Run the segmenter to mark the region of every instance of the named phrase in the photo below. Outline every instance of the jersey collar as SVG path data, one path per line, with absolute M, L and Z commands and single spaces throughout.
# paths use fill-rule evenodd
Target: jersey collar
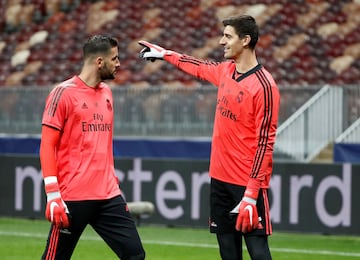
M 233 75 L 233 79 L 237 81 L 238 82 L 239 82 L 243 79 L 259 70 L 263 67 L 261 66 L 263 65 L 259 64 L 257 65 L 253 68 L 248 71 L 237 78 L 235 79 L 234 77 L 236 69 L 236 67 Z

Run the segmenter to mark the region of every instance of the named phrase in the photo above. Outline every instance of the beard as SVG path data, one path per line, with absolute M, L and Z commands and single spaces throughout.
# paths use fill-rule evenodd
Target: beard
M 105 63 L 105 66 L 101 68 L 99 72 L 100 74 L 100 78 L 102 81 L 106 80 L 110 80 L 115 79 L 115 76 L 113 72 L 111 72 L 111 71 Z

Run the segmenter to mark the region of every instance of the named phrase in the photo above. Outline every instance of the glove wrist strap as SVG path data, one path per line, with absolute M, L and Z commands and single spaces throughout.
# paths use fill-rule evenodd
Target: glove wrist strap
M 250 204 L 256 205 L 257 201 L 258 200 L 248 197 L 244 196 L 246 197 L 243 197 L 242 201 L 244 201 Z
M 55 176 L 49 176 L 44 178 L 45 190 L 48 195 L 48 193 L 59 192 L 59 186 L 57 181 L 57 177 Z
M 164 55 L 165 56 L 169 56 L 173 55 L 174 52 L 170 50 L 165 50 Z
M 58 191 L 54 192 L 50 192 L 46 194 L 47 196 L 47 201 L 50 201 L 56 199 L 61 198 L 60 192 Z

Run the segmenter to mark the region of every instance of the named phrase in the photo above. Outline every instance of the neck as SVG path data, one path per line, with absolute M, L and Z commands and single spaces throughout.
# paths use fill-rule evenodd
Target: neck
M 87 86 L 93 88 L 97 88 L 99 84 L 102 81 L 98 78 L 93 76 L 97 74 L 96 73 L 85 70 L 82 70 L 80 74 L 78 76 Z
M 235 60 L 236 70 L 241 73 L 245 73 L 253 68 L 259 64 L 256 57 L 255 52 L 255 51 L 251 52 L 246 52 L 242 53 L 241 57 Z

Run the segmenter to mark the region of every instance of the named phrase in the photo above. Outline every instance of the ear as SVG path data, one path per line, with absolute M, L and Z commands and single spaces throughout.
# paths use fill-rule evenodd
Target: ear
M 250 35 L 246 35 L 242 38 L 242 42 L 244 47 L 248 46 L 251 40 L 251 39 Z
M 104 61 L 103 57 L 99 56 L 95 59 L 96 66 L 97 65 L 99 67 L 101 67 Z

